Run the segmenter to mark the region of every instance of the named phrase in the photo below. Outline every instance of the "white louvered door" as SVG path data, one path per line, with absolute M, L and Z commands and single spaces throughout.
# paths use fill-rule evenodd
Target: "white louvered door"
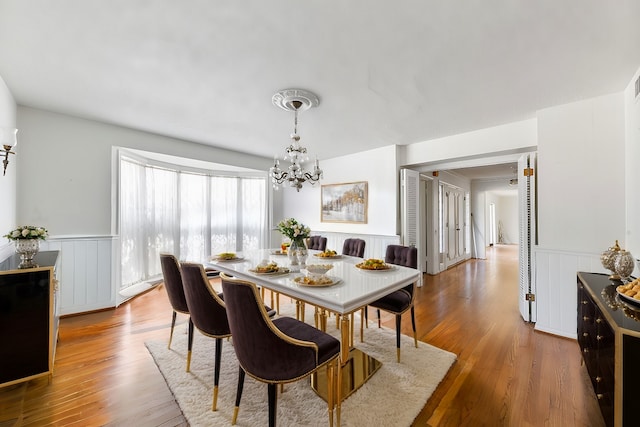
M 522 155 L 518 162 L 519 226 L 519 306 L 521 314 L 524 320 L 530 322 L 536 322 L 535 283 L 532 277 L 532 264 L 531 249 L 536 240 L 535 193 L 536 154 Z
M 418 172 L 408 169 L 401 169 L 400 179 L 401 189 L 400 193 L 401 221 L 401 241 L 404 246 L 415 246 L 418 251 L 418 269 L 423 272 L 425 271 L 425 249 L 420 235 L 421 229 L 419 187 L 420 189 L 420 176 Z

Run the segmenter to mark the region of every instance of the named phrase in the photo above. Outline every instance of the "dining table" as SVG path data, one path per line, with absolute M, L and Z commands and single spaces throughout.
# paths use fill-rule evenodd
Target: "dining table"
M 358 257 L 336 254 L 330 257 L 322 257 L 323 252 L 309 249 L 306 262 L 293 265 L 288 255 L 279 249 L 263 249 L 213 256 L 204 263 L 206 267 L 220 271 L 236 278 L 252 282 L 258 286 L 289 297 L 296 301 L 296 316 L 304 321 L 304 308 L 307 303 L 315 306 L 316 326 L 325 331 L 328 313 L 334 313 L 339 322 L 340 336 L 340 366 L 339 371 L 337 413 L 340 413 L 341 402 L 353 393 L 373 376 L 381 366 L 381 362 L 353 345 L 353 327 L 354 313 L 380 298 L 420 280 L 419 270 L 397 265 L 385 265 L 386 269 L 370 270 L 359 268 L 365 260 Z M 311 375 L 311 387 L 321 397 L 327 401 L 329 395 L 326 375 L 321 371 Z M 331 266 L 324 276 L 323 283 L 315 285 L 305 283 L 305 277 L 315 278 L 306 267 L 315 266 Z M 277 264 L 277 271 L 262 274 L 257 267 L 267 265 L 271 263 Z M 362 340 L 364 319 L 361 318 L 360 327 Z
M 357 267 L 364 261 L 362 258 L 337 254 L 332 257 L 320 257 L 321 251 L 309 250 L 305 265 L 292 265 L 287 255 L 279 249 L 259 249 L 236 254 L 231 260 L 213 256 L 205 265 L 237 278 L 252 282 L 259 286 L 290 297 L 298 301 L 316 306 L 323 330 L 326 326 L 326 318 L 328 311 L 340 316 L 341 359 L 344 365 L 349 358 L 349 353 L 352 343 L 350 331 L 352 331 L 352 314 L 380 298 L 419 280 L 420 274 L 419 270 L 397 265 L 389 265 L 383 270 L 368 270 Z M 333 267 L 326 273 L 326 283 L 319 285 L 308 285 L 304 283 L 304 278 L 308 273 L 305 266 L 328 264 Z M 278 272 L 259 273 L 256 267 L 275 262 L 279 268 Z

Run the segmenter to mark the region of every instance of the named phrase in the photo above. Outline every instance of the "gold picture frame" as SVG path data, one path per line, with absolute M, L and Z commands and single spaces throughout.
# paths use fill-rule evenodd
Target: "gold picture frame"
M 368 181 L 333 184 L 321 185 L 321 222 L 346 223 L 367 223 L 368 201 Z

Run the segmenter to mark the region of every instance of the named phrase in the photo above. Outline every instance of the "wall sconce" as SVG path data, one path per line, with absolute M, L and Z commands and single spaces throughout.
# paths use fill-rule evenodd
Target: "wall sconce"
M 17 135 L 18 129 L 12 128 L 0 128 L 0 142 L 3 146 L 3 150 L 0 150 L 0 155 L 4 152 L 3 166 L 3 176 L 6 175 L 6 170 L 9 163 L 9 154 L 16 154 L 12 150 L 17 144 Z

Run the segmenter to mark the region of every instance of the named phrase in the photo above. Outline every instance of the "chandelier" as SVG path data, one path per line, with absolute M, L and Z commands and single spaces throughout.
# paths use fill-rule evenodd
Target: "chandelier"
M 285 169 L 280 169 L 280 162 L 276 157 L 274 160 L 274 166 L 270 168 L 269 173 L 274 189 L 279 189 L 279 187 L 287 184 L 299 191 L 303 185 L 307 181 L 313 185 L 322 178 L 323 171 L 319 168 L 319 163 L 317 157 L 312 172 L 304 170 L 303 163 L 308 160 L 307 149 L 299 144 L 300 138 L 297 132 L 298 118 L 298 113 L 319 105 L 319 99 L 315 94 L 301 89 L 286 89 L 273 94 L 272 101 L 274 105 L 288 111 L 294 111 L 294 130 L 291 136 L 292 143 L 286 149 L 286 154 L 283 160 L 289 160 L 291 164 Z

